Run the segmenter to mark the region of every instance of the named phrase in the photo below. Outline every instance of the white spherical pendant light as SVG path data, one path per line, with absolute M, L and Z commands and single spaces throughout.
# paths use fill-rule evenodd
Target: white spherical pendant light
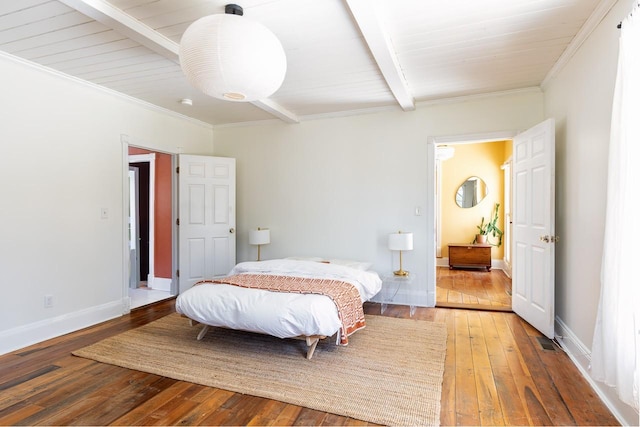
M 263 25 L 242 16 L 242 8 L 236 5 L 227 5 L 227 13 L 203 17 L 190 25 L 182 36 L 179 54 L 181 67 L 190 84 L 209 96 L 225 100 L 246 102 L 265 98 L 273 94 L 282 84 L 286 71 L 286 58 L 283 47 L 275 35 Z

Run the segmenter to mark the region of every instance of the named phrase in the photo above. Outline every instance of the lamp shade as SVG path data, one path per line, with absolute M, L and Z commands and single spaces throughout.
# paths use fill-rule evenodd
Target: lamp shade
M 406 251 L 413 250 L 413 233 L 405 233 L 399 232 L 397 233 L 393 233 L 389 235 L 389 239 L 388 244 L 390 250 Z
M 200 18 L 189 26 L 181 38 L 179 53 L 181 68 L 191 85 L 208 95 L 219 99 L 244 102 L 265 98 L 274 93 L 282 84 L 287 68 L 284 50 L 279 40 L 271 31 L 261 24 L 240 15 L 228 14 L 217 14 Z
M 249 242 L 251 245 L 255 245 L 270 244 L 270 229 L 258 229 L 256 230 L 250 230 L 249 235 Z

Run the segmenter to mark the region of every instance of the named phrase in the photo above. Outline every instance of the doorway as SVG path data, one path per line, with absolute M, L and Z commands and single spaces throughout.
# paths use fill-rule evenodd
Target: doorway
M 436 180 L 436 243 L 435 306 L 500 311 L 511 311 L 510 240 L 511 185 L 510 164 L 512 152 L 512 140 L 505 138 L 492 138 L 484 140 L 459 140 L 435 145 Z M 462 246 L 476 244 L 480 227 L 490 222 L 493 212 L 497 212 L 497 231 L 488 233 L 488 248 L 483 249 L 485 254 L 490 253 L 490 268 L 474 267 L 474 261 L 470 259 L 463 264 L 450 267 L 449 256 L 449 245 Z
M 436 145 L 445 144 L 483 142 L 501 140 L 511 140 L 512 159 L 511 166 L 510 217 L 507 224 L 511 229 L 510 245 L 513 249 L 509 259 L 512 264 L 512 310 L 535 328 L 552 340 L 554 336 L 555 310 L 555 243 L 559 239 L 555 234 L 555 119 L 549 118 L 520 133 L 509 132 L 452 137 L 429 137 L 427 155 L 428 162 L 436 168 Z M 436 190 L 442 181 L 436 182 L 437 174 L 427 174 L 428 208 L 428 224 L 436 224 L 437 200 L 441 200 L 442 191 Z M 432 281 L 427 283 L 429 301 L 435 306 L 436 300 L 436 249 L 436 244 L 428 248 L 427 274 Z M 426 234 L 441 245 L 436 238 L 434 227 Z M 473 252 L 483 252 L 476 247 L 472 247 Z
M 150 240 L 150 194 L 150 162 L 141 162 L 129 162 L 130 178 L 130 212 L 129 220 L 130 228 L 130 248 L 132 252 L 132 261 L 130 269 L 130 283 L 132 289 L 147 287 L 148 282 L 150 257 L 149 258 Z
M 129 284 L 128 293 L 131 310 L 136 308 L 175 296 L 172 273 L 173 269 L 173 180 L 173 156 L 136 147 L 128 147 L 129 189 Z

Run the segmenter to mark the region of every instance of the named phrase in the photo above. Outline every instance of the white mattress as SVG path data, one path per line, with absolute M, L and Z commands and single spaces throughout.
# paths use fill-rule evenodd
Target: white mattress
M 328 296 L 310 294 L 296 294 L 244 288 L 226 284 L 201 284 L 190 289 L 178 296 L 175 309 L 189 318 L 208 325 L 268 334 L 281 338 L 316 335 L 331 336 L 340 330 L 341 325 L 335 304 Z M 298 260 L 283 259 L 258 262 L 247 262 L 236 265 L 229 274 L 268 274 L 304 277 L 335 279 L 351 283 L 358 289 L 363 303 L 378 293 L 381 287 L 381 281 L 376 272 L 358 270 L 345 266 Z

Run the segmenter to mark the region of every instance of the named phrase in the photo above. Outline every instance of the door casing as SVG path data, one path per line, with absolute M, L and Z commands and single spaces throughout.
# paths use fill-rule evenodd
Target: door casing
M 457 143 L 488 142 L 502 140 L 512 140 L 516 137 L 544 127 L 550 130 L 553 137 L 555 120 L 549 119 L 521 133 L 510 131 L 480 134 L 437 137 L 430 137 L 428 141 L 427 157 L 428 163 L 436 169 L 435 149 L 438 144 L 452 145 Z M 554 334 L 553 330 L 554 302 L 553 241 L 549 246 L 551 271 L 546 274 L 544 285 L 549 288 L 545 290 L 550 299 L 546 299 L 547 307 L 544 316 L 550 316 L 551 321 L 539 322 L 538 329 L 549 338 L 553 338 Z M 427 288 L 429 304 L 435 307 L 436 287 L 436 256 L 435 236 L 428 236 L 426 240 L 435 242 L 427 248 Z M 428 233 L 433 233 L 436 227 L 436 188 L 435 173 L 428 175 L 427 185 L 428 191 L 427 200 L 431 205 L 427 209 Z M 551 171 L 550 194 L 547 206 L 551 217 L 551 222 L 547 231 L 549 235 L 554 237 L 554 190 L 555 168 L 553 143 L 551 149 Z M 514 304 L 514 299 L 512 295 L 512 306 L 517 313 L 527 321 L 530 316 L 527 311 L 522 309 L 522 305 Z M 512 196 L 511 217 L 516 218 L 518 214 L 516 205 Z M 515 235 L 511 258 L 512 265 L 516 265 Z M 514 291 L 523 285 L 514 283 Z M 513 184 L 512 193 L 518 191 Z M 520 280 L 514 276 L 513 281 Z
M 437 182 L 435 173 L 427 173 L 427 206 L 425 214 L 425 219 L 427 222 L 427 242 L 434 242 L 433 245 L 427 245 L 427 300 L 429 306 L 436 306 L 436 259 L 437 249 L 436 244 L 437 216 L 440 214 L 436 211 L 439 207 L 436 201 L 437 190 L 436 188 Z M 427 164 L 431 165 L 434 172 L 436 169 L 436 145 L 448 145 L 491 142 L 506 140 L 511 140 L 517 135 L 517 131 L 497 131 L 495 132 L 455 135 L 435 137 L 429 137 L 427 143 Z
M 128 157 L 128 163 L 140 163 L 145 162 L 149 163 L 149 196 L 148 200 L 149 204 L 149 221 L 148 239 L 149 243 L 148 254 L 149 259 L 148 264 L 148 278 L 141 277 L 140 280 L 151 280 L 155 277 L 154 268 L 155 252 L 154 254 L 155 240 L 155 154 L 153 153 L 146 154 L 130 155 Z

